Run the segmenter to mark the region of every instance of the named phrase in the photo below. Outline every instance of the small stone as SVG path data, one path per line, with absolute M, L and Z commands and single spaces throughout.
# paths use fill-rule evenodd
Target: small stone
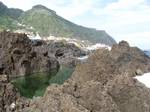
M 7 81 L 7 75 L 0 75 L 0 82 L 4 82 Z
M 143 73 L 141 69 L 137 69 L 136 71 L 136 75 L 142 75 Z
M 14 109 L 16 106 L 17 105 L 13 102 L 10 106 L 11 109 Z

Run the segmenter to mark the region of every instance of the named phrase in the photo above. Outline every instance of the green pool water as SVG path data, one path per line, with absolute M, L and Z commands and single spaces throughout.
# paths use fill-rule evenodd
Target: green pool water
M 49 87 L 49 85 L 54 83 L 59 84 L 63 84 L 63 82 L 69 78 L 72 74 L 74 70 L 73 68 L 61 67 L 60 67 L 59 71 L 56 73 L 38 73 L 22 77 L 16 79 L 11 82 L 14 84 L 14 85 L 19 91 L 22 96 L 29 98 L 33 98 L 33 96 L 43 96 L 44 93 L 48 85 Z

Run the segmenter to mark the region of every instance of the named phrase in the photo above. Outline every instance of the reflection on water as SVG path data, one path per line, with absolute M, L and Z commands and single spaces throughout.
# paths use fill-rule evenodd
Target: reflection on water
M 64 81 L 70 77 L 74 69 L 73 68 L 61 67 L 59 71 L 57 72 L 59 73 L 38 73 L 27 76 L 21 77 L 14 80 L 12 82 L 19 91 L 21 95 L 28 98 L 32 98 L 34 96 L 42 96 L 44 93 L 46 89 L 46 87 L 53 83 L 62 84 L 63 84 Z

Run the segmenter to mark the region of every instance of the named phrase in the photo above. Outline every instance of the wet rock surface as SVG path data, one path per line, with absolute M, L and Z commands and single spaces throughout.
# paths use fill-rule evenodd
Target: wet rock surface
M 150 89 L 132 77 L 137 75 L 141 75 L 142 72 L 148 72 L 150 65 L 150 58 L 145 55 L 142 51 L 137 48 L 133 48 L 128 45 L 125 41 L 123 41 L 117 45 L 114 45 L 111 51 L 105 50 L 98 50 L 90 57 L 86 63 L 77 66 L 75 71 L 70 79 L 66 81 L 63 85 L 53 85 L 48 87 L 46 92 L 44 96 L 39 98 L 32 100 L 28 108 L 26 108 L 22 111 L 26 112 L 31 111 L 44 112 L 42 111 L 49 112 L 150 112 Z

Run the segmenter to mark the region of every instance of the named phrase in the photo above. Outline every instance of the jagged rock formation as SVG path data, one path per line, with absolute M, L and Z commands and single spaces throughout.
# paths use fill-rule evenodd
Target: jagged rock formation
M 53 70 L 56 70 L 60 67 L 56 58 L 60 61 L 60 60 L 65 59 L 71 56 L 78 56 L 84 53 L 72 44 L 57 43 L 53 44 L 52 43 L 48 44 L 43 41 L 32 41 L 28 39 L 26 35 L 6 32 L 2 32 L 0 35 L 0 52 L 1 50 L 0 59 L 0 112 L 54 112 L 150 112 L 150 89 L 149 89 L 132 77 L 140 75 L 144 72 L 150 72 L 150 58 L 146 55 L 139 49 L 134 47 L 130 47 L 127 42 L 123 41 L 118 44 L 119 45 L 114 45 L 110 52 L 106 49 L 100 49 L 90 56 L 88 60 L 83 64 L 77 66 L 75 71 L 71 77 L 62 85 L 57 85 L 55 84 L 48 87 L 44 97 L 34 98 L 30 101 L 21 97 L 16 89 L 10 82 L 11 77 L 29 74 L 37 72 L 49 72 Z
M 34 51 L 38 52 L 42 54 L 48 55 L 48 56 L 57 58 L 58 62 L 59 60 L 60 65 L 71 67 L 75 67 L 76 65 L 79 61 L 78 59 L 77 61 L 77 57 L 83 56 L 87 55 L 87 52 L 81 49 L 74 44 L 72 43 L 68 43 L 65 41 L 60 41 L 56 42 L 50 41 L 51 42 L 47 42 L 49 43 L 42 46 L 40 46 L 34 47 Z
M 150 110 L 150 89 L 146 87 L 142 84 L 140 83 L 136 80 L 132 78 L 125 75 L 123 76 L 116 76 L 114 80 L 109 82 L 107 90 L 108 94 L 112 97 L 113 101 L 118 105 L 120 112 L 149 112 Z
M 17 90 L 9 81 L 8 77 L 5 75 L 0 75 L 0 112 L 13 112 L 15 110 L 23 109 L 25 107 L 29 106 L 29 100 L 26 99 L 20 96 L 19 92 Z
M 146 72 L 150 71 L 150 60 L 148 56 L 143 52 L 139 49 L 135 47 L 129 47 L 128 43 L 123 41 L 116 45 L 113 46 L 111 51 L 109 53 L 109 51 L 105 49 L 101 50 L 103 49 L 98 50 L 91 56 L 86 64 L 83 64 L 77 67 L 73 75 L 73 78 L 80 83 L 80 82 L 84 82 L 93 79 L 91 80 L 96 80 L 100 81 L 104 84 L 105 84 L 111 79 L 118 75 L 124 74 L 128 74 L 129 76 L 133 76 L 138 75 L 138 71 L 145 72 Z
M 34 111 L 39 112 L 79 112 L 150 112 L 150 89 L 149 89 L 132 77 L 136 75 L 140 75 L 140 73 L 150 71 L 150 58 L 143 53 L 142 51 L 137 48 L 131 48 L 127 43 L 123 41 L 113 47 L 111 51 L 105 50 L 98 50 L 91 56 L 87 62 L 78 66 L 70 79 L 66 81 L 63 85 L 53 85 L 48 87 L 44 97 L 38 98 L 33 99 L 28 108 L 21 110 L 24 112 Z
M 22 108 L 26 108 L 29 104 L 29 100 L 24 98 L 20 96 L 18 90 L 11 84 L 11 80 L 17 77 L 30 75 L 34 73 L 45 72 L 46 72 L 48 76 L 50 72 L 57 72 L 59 68 L 60 65 L 58 61 L 57 62 L 58 58 L 59 57 L 61 61 L 61 57 L 67 58 L 72 57 L 79 56 L 83 53 L 84 54 L 85 53 L 73 44 L 69 44 L 65 43 L 65 45 L 63 42 L 55 43 L 52 42 L 48 44 L 44 41 L 40 40 L 31 40 L 24 34 L 12 33 L 4 31 L 0 33 L 0 53 L 1 51 L 0 58 L 0 112 L 10 112 L 15 110 L 18 112 L 19 110 L 22 112 Z
M 32 41 L 28 39 L 28 38 L 25 34 L 21 34 L 6 32 L 5 31 L 0 33 L 0 53 L 1 51 L 0 58 L 0 112 L 10 112 L 17 108 L 17 109 L 24 108 L 26 105 L 26 99 L 20 97 L 19 93 L 16 89 L 11 83 L 11 80 L 17 77 L 18 77 L 25 75 L 29 75 L 38 72 L 47 72 L 56 71 L 59 69 L 59 65 L 58 61 L 54 58 L 37 53 L 39 52 L 32 51 L 33 45 L 32 46 Z
M 1 38 L 0 45 L 0 52 L 1 50 L 0 58 L 1 62 L 0 63 L 0 73 L 8 75 L 10 78 L 13 77 L 35 73 L 40 72 L 49 72 L 53 70 L 55 70 L 57 71 L 59 67 L 59 63 L 58 62 L 55 58 L 47 56 L 48 55 L 41 54 L 32 50 L 33 49 L 33 45 L 31 40 L 24 34 L 11 33 L 7 32 L 1 32 L 0 35 L 0 40 Z

